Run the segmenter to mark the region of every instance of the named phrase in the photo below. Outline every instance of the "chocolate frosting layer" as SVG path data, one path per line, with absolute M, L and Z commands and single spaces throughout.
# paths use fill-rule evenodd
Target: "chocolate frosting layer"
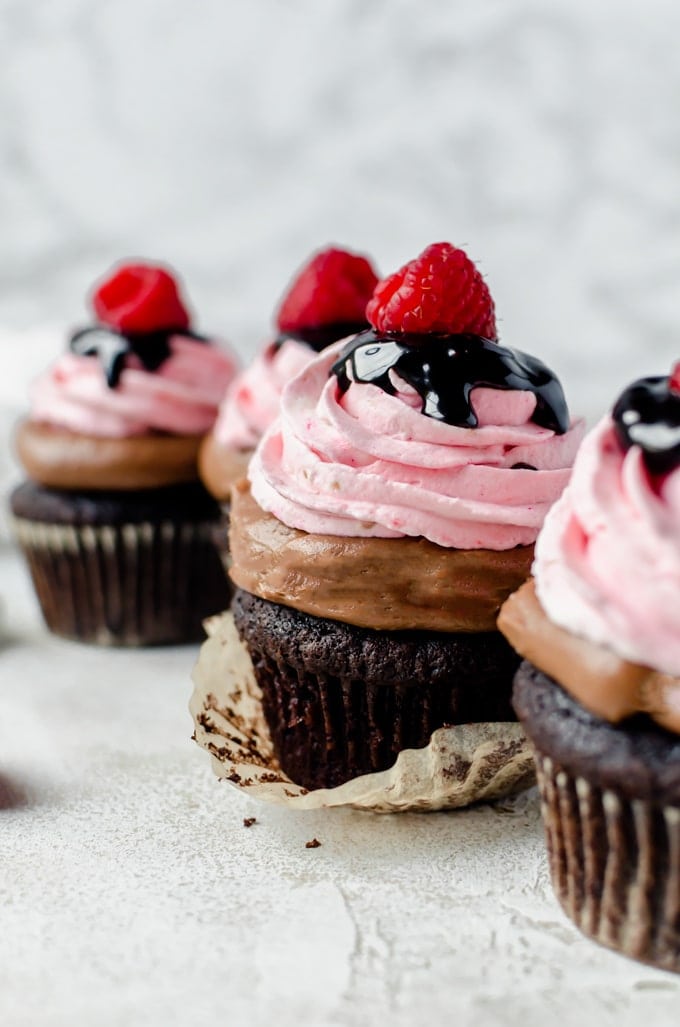
M 556 681 L 590 712 L 612 723 L 617 723 L 638 713 L 646 713 L 667 730 L 680 734 L 680 680 L 645 666 L 622 659 L 612 651 L 576 635 L 554 624 L 546 615 L 537 597 L 534 582 L 530 580 L 504 603 L 498 621 L 498 627 L 518 653 Z
M 291 528 L 260 508 L 250 494 L 247 482 L 240 481 L 232 491 L 230 542 L 233 563 L 230 573 L 237 586 L 261 598 L 288 606 L 312 615 L 379 630 L 427 630 L 443 632 L 482 632 L 495 630 L 499 606 L 528 576 L 533 556 L 533 546 L 524 546 L 505 551 L 446 549 L 421 538 L 364 538 L 311 534 Z
M 179 436 L 154 434 L 116 438 L 81 435 L 50 425 L 24 419 L 18 426 L 15 438 L 17 454 L 29 477 L 40 484 L 51 488 L 67 490 L 137 490 L 198 481 L 197 458 L 202 436 Z
M 212 431 L 206 436 L 201 444 L 198 457 L 198 467 L 200 478 L 210 493 L 219 501 L 225 503 L 229 501 L 232 487 L 236 482 L 245 477 L 252 450 L 236 450 L 219 444 Z

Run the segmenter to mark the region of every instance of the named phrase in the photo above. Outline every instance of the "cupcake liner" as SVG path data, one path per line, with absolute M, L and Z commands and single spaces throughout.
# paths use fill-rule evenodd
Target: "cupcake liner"
M 423 747 L 445 720 L 442 714 L 442 690 L 424 682 L 418 687 L 383 686 L 355 681 L 319 671 L 311 674 L 301 667 L 258 651 L 253 657 L 257 667 L 256 675 L 260 689 L 262 709 L 279 762 L 286 773 L 310 788 L 344 782 L 362 774 L 379 772 L 393 763 L 395 753 Z
M 26 558 L 46 624 L 58 636 L 100 644 L 130 646 L 179 643 L 203 638 L 202 619 L 221 606 L 228 593 L 221 569 L 210 540 L 211 523 L 130 523 L 106 526 L 52 524 L 15 517 L 14 531 Z
M 360 776 L 334 788 L 309 790 L 292 782 L 278 765 L 262 707 L 261 694 L 246 647 L 240 639 L 230 612 L 207 621 L 208 640 L 204 644 L 192 676 L 195 688 L 189 707 L 195 723 L 194 740 L 211 755 L 215 774 L 262 800 L 299 809 L 346 806 L 378 812 L 421 811 L 451 809 L 520 792 L 534 783 L 533 751 L 519 723 L 481 723 L 436 729 L 426 747 L 402 751 L 391 769 Z
M 291 778 L 308 789 L 334 787 L 358 776 L 388 770 L 402 750 L 425 748 L 435 730 L 447 725 L 514 721 L 510 699 L 513 678 L 519 659 L 499 633 L 380 632 L 314 616 L 263 599 L 237 588 L 231 609 L 238 632 L 248 650 L 262 695 L 262 705 L 280 767 Z
M 581 777 L 573 777 L 544 755 L 537 755 L 537 771 L 553 886 L 564 911 L 587 936 L 634 959 L 680 974 L 680 807 L 658 805 L 646 800 L 625 798 L 613 791 L 600 789 Z

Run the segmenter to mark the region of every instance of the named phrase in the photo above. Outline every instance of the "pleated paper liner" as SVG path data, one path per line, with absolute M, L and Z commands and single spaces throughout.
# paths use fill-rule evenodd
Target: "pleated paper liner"
M 468 724 L 436 730 L 426 748 L 403 751 L 389 770 L 360 776 L 332 789 L 307 790 L 291 781 L 280 769 L 275 757 L 250 657 L 237 632 L 230 612 L 207 621 L 208 636 L 193 673 L 194 691 L 189 707 L 195 722 L 195 741 L 211 755 L 213 768 L 218 777 L 264 801 L 299 809 L 346 806 L 377 812 L 433 811 L 457 808 L 514 794 L 535 783 L 533 751 L 519 723 Z
M 229 595 L 229 587 L 211 539 L 211 522 L 183 523 L 128 523 L 113 525 L 56 525 L 15 517 L 15 533 L 26 558 L 46 624 L 53 633 L 70 639 L 106 645 L 130 646 L 168 644 L 200 640 L 203 636 L 202 620 L 222 607 Z
M 546 756 L 537 755 L 537 769 L 553 887 L 563 910 L 582 932 L 594 940 L 625 955 L 664 970 L 680 973 L 680 807 L 657 805 L 647 800 L 626 798 L 567 773 Z

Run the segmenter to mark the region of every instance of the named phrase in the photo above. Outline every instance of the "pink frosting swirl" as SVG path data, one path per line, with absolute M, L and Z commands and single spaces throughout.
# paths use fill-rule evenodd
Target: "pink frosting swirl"
M 36 380 L 31 391 L 31 419 L 56 425 L 77 433 L 111 438 L 141 435 L 154 430 L 179 435 L 203 434 L 210 429 L 216 417 L 220 400 L 237 369 L 236 359 L 228 350 L 183 336 L 173 336 L 170 340 L 171 356 L 154 372 L 146 370 L 135 355 L 128 355 L 118 385 L 114 388 L 108 388 L 99 360 L 66 352 L 45 374 Z
M 680 468 L 654 483 L 645 466 L 641 448 L 633 445 L 625 454 L 616 437 L 612 418 L 607 415 L 583 441 L 569 486 L 548 517 L 537 544 L 534 572 L 538 597 L 549 618 L 563 628 L 611 650 L 624 659 L 676 676 L 680 675 Z
M 221 405 L 214 429 L 215 440 L 222 447 L 240 450 L 254 449 L 265 431 L 278 416 L 281 393 L 286 384 L 302 370 L 314 356 L 314 351 L 303 343 L 293 339 L 286 339 L 278 348 L 273 345 L 267 346 L 232 382 Z
M 456 427 L 422 415 L 420 398 L 404 383 L 393 379 L 400 392 L 390 396 L 374 385 L 355 382 L 341 395 L 336 378 L 328 372 L 343 347 L 344 341 L 324 351 L 284 389 L 280 417 L 265 434 L 251 461 L 249 472 L 253 496 L 260 506 L 291 527 L 314 533 L 371 537 L 422 536 L 443 547 L 505 549 L 533 542 L 548 510 L 564 489 L 584 427 L 578 421 L 563 436 L 529 421 L 537 402 L 531 393 L 478 388 L 471 395 L 480 426 L 473 429 Z M 512 468 L 519 463 L 532 465 L 536 470 Z

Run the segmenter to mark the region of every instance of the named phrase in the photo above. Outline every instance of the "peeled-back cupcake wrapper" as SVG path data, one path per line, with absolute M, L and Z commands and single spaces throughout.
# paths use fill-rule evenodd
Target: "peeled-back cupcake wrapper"
M 178 524 L 171 522 L 92 526 L 59 525 L 14 518 L 15 533 L 26 557 L 46 624 L 56 635 L 107 645 L 149 645 L 188 641 L 202 638 L 202 618 L 209 611 L 203 603 L 212 600 L 210 608 L 217 609 L 229 592 L 210 538 L 211 522 Z
M 534 783 L 533 751 L 519 723 L 468 724 L 436 730 L 427 747 L 400 752 L 395 765 L 387 771 L 363 775 L 332 789 L 308 790 L 292 782 L 280 769 L 274 755 L 250 656 L 240 639 L 230 612 L 206 621 L 208 636 L 193 672 L 194 692 L 189 706 L 195 723 L 195 741 L 212 755 L 214 773 L 258 799 L 299 809 L 346 806 L 378 812 L 430 811 L 456 808 L 513 794 Z
M 680 974 L 680 807 L 658 807 L 646 800 L 628 800 L 609 790 L 602 790 L 580 777 L 575 778 L 555 765 L 549 757 L 537 755 L 537 769 L 554 891 L 566 913 L 588 937 L 627 956 Z

